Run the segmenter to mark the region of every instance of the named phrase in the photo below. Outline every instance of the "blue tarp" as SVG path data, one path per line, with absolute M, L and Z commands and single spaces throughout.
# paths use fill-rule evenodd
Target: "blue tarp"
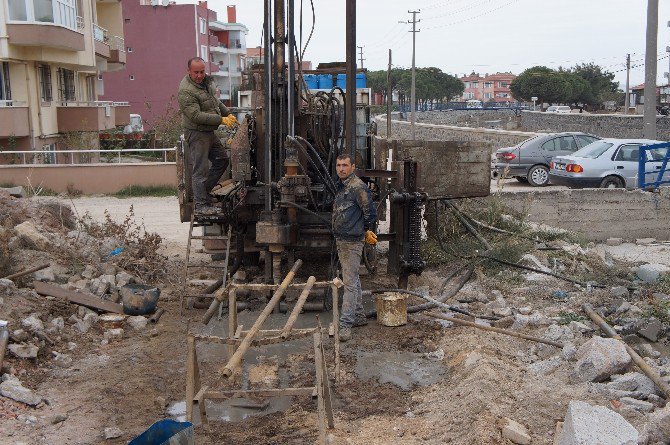
M 189 422 L 180 422 L 169 419 L 166 419 L 155 422 L 149 429 L 128 443 L 131 445 L 195 445 L 193 430 L 193 424 Z

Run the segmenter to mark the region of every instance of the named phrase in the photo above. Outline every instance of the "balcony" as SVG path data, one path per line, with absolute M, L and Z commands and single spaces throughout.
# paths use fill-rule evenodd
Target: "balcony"
M 8 40 L 11 45 L 56 48 L 71 51 L 85 51 L 85 42 L 84 35 L 81 33 L 56 24 L 27 22 L 25 23 L 7 23 L 7 30 Z
M 96 24 L 93 24 L 93 33 L 95 48 L 95 53 L 100 56 L 106 59 L 110 59 L 110 50 L 108 32 L 107 30 L 101 27 Z
M 229 77 L 230 73 L 229 72 L 229 67 L 225 65 L 218 65 L 218 70 L 216 71 L 212 71 L 211 74 L 212 76 Z
M 123 38 L 118 36 L 112 36 L 109 43 L 110 47 L 110 57 L 108 63 L 126 64 L 126 58 L 125 43 Z
M 95 132 L 113 129 L 116 125 L 115 107 L 113 102 L 103 102 L 97 101 L 93 102 L 60 102 L 57 107 L 58 132 L 67 132 L 82 131 Z
M 228 48 L 223 44 L 220 44 L 216 45 L 210 45 L 210 52 L 220 53 L 224 54 L 228 53 Z
M 6 100 L 0 100 L 0 122 L 3 122 L 0 126 L 0 138 L 11 137 L 24 137 L 30 135 L 29 128 L 29 108 L 25 102 Z
M 115 126 L 125 126 L 130 124 L 130 107 L 128 102 L 113 102 L 112 107 L 114 108 L 115 122 Z

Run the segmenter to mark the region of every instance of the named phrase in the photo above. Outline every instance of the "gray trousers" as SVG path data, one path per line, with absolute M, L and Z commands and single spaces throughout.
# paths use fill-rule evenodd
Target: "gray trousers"
M 224 147 L 221 143 L 219 139 L 213 131 L 199 131 L 186 129 L 184 133 L 185 141 L 189 149 L 193 167 L 192 174 L 192 182 L 193 198 L 195 205 L 206 205 L 209 201 L 208 197 L 209 193 L 217 183 L 225 171 L 229 163 L 228 157 Z
M 356 316 L 364 316 L 364 311 L 362 301 L 362 290 L 359 273 L 359 269 L 361 262 L 363 247 L 363 241 L 350 241 L 336 240 L 337 249 L 340 263 L 342 268 L 342 276 L 344 284 L 344 291 L 340 321 L 340 327 L 352 327 Z

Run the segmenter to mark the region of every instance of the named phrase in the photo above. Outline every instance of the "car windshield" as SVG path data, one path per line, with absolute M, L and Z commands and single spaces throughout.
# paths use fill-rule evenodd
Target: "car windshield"
M 597 141 L 592 143 L 573 153 L 572 156 L 576 157 L 596 159 L 597 158 L 609 149 L 613 144 L 608 142 L 602 141 Z

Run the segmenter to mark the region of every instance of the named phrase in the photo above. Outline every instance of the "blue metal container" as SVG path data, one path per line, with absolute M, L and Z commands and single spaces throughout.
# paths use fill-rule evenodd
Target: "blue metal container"
M 329 74 L 322 74 L 318 75 L 319 84 L 319 88 L 322 89 L 331 89 L 334 87 L 333 80 L 333 76 Z
M 356 76 L 356 88 L 366 88 L 367 83 L 366 74 L 364 73 L 357 73 Z
M 155 423 L 147 430 L 139 436 L 130 441 L 128 445 L 195 445 L 195 440 L 192 422 L 179 422 L 169 419 L 165 419 Z
M 337 77 L 337 86 L 343 89 L 346 89 L 346 74 L 338 74 Z
M 308 89 L 318 89 L 319 87 L 319 79 L 317 75 L 311 74 L 307 74 L 303 76 Z

